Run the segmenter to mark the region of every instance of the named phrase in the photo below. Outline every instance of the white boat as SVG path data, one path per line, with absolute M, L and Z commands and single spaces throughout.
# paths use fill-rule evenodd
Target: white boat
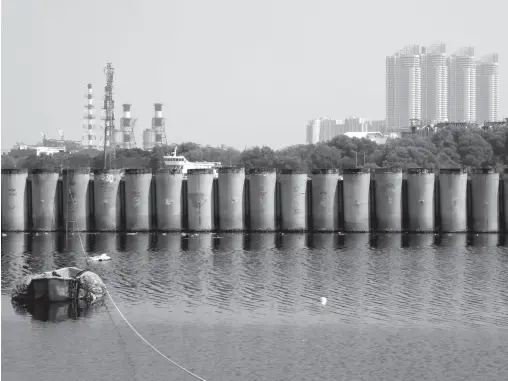
M 180 168 L 185 178 L 189 169 L 214 169 L 214 177 L 217 177 L 217 169 L 223 165 L 219 162 L 192 162 L 188 161 L 185 157 L 181 155 L 177 155 L 177 149 L 176 145 L 171 155 L 167 155 L 163 157 L 164 161 L 165 168 Z

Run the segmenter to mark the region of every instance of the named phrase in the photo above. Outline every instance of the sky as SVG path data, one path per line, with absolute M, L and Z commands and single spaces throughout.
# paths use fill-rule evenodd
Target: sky
M 189 141 L 216 146 L 224 144 L 241 149 L 257 145 L 267 145 L 274 148 L 305 143 L 305 127 L 309 119 L 326 116 L 336 119 L 354 116 L 376 119 L 385 119 L 385 57 L 410 44 L 446 43 L 448 53 L 467 45 L 475 46 L 477 58 L 492 52 L 499 52 L 501 83 L 501 115 L 508 118 L 508 52 L 506 20 L 508 5 L 505 0 L 429 0 L 425 1 L 401 0 L 368 1 L 304 0 L 92 0 L 80 1 L 58 0 L 1 0 L 1 65 L 2 149 L 9 148 L 18 141 L 30 144 L 40 141 L 42 132 L 56 139 L 61 128 L 66 139 L 81 140 L 87 83 L 93 84 L 95 105 L 100 107 L 105 87 L 104 66 L 110 60 L 115 70 L 114 90 L 117 121 L 121 116 L 123 102 L 132 104 L 132 116 L 138 118 L 135 134 L 137 145 L 142 147 L 142 130 L 150 126 L 154 103 L 163 103 L 168 143 Z

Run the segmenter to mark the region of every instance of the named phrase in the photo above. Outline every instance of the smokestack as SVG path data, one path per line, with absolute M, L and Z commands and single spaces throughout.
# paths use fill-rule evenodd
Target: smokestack
M 87 92 L 85 96 L 86 100 L 84 120 L 84 128 L 82 142 L 82 146 L 89 148 L 95 147 L 96 143 L 95 126 L 95 109 L 93 103 L 93 95 L 92 84 L 87 84 Z
M 156 103 L 154 104 L 155 110 L 155 118 L 162 118 L 162 104 L 160 103 Z
M 125 118 L 129 118 L 131 117 L 130 114 L 131 105 L 129 104 L 123 104 L 123 117 Z

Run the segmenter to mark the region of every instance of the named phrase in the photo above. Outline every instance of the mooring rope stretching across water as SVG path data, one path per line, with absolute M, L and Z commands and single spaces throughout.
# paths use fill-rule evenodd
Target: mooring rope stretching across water
M 180 369 L 184 372 L 197 379 L 201 381 L 206 381 L 205 379 L 197 375 L 176 362 L 164 354 L 153 345 L 138 332 L 128 320 L 119 308 L 115 302 L 113 298 L 106 287 L 106 292 L 113 305 L 119 314 L 125 322 L 140 339 L 148 345 L 148 346 L 165 359 Z M 82 250 L 86 260 L 87 266 L 89 263 L 89 258 L 86 252 L 81 236 L 81 232 L 78 225 L 76 220 L 75 223 Z M 73 195 L 69 189 L 68 192 L 74 203 L 75 200 Z

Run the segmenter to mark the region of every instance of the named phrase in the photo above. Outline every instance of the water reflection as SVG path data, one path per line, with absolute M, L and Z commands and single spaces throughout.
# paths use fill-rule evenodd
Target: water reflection
M 9 233 L 5 236 L 2 236 L 1 242 L 2 254 L 1 279 L 2 289 L 8 281 L 8 279 L 17 279 L 24 275 L 27 271 L 28 267 L 25 262 L 26 256 L 27 239 L 28 235 L 21 233 Z M 9 259 L 4 261 L 4 255 Z
M 352 233 L 348 233 L 344 235 L 344 245 L 345 249 L 358 250 L 363 250 L 368 249 L 370 239 L 370 235 L 368 234 Z
M 244 246 L 245 250 L 257 252 L 274 249 L 275 247 L 275 238 L 276 238 L 275 234 L 269 233 L 250 233 L 245 235 L 244 240 Z
M 402 234 L 402 247 L 409 248 L 413 250 L 425 250 L 430 248 L 434 243 L 436 235 L 434 234 L 428 234 L 411 233 L 407 234 Z
M 401 249 L 402 243 L 402 234 L 382 233 L 378 234 L 372 234 L 370 242 L 372 248 L 382 251 L 398 250 Z
M 277 234 L 277 238 L 276 244 L 278 249 L 283 250 L 300 250 L 305 248 L 307 244 L 306 238 L 306 234 L 292 233 L 281 233 Z
M 27 236 L 27 250 L 26 263 L 30 272 L 35 273 L 39 273 L 52 270 L 55 268 L 54 260 L 53 256 L 56 248 L 56 243 L 58 235 L 46 233 L 35 233 Z
M 142 234 L 133 235 L 105 233 L 90 235 L 89 255 L 108 253 L 113 261 L 91 265 L 125 306 L 132 308 L 141 305 L 164 309 L 174 318 L 212 320 L 217 313 L 224 319 L 255 320 L 300 319 L 307 322 L 316 319 L 327 322 L 340 321 L 350 324 L 407 325 L 453 326 L 459 324 L 474 327 L 496 324 L 506 326 L 505 318 L 508 313 L 508 258 L 506 246 L 499 246 L 499 236 L 490 234 L 479 235 L 453 234 L 370 234 L 266 234 L 204 233 L 188 236 L 173 233 L 164 235 Z M 78 234 L 56 235 L 40 234 L 12 234 L 2 237 L 2 287 L 8 294 L 13 282 L 25 274 L 36 273 L 66 266 L 85 267 Z M 321 296 L 329 298 L 325 307 L 318 302 Z
M 153 251 L 165 252 L 164 251 L 176 252 L 181 250 L 182 241 L 182 237 L 180 233 L 163 233 L 161 234 L 154 234 L 154 240 Z
M 54 323 L 69 320 L 75 320 L 84 317 L 89 317 L 92 309 L 98 308 L 104 304 L 102 302 L 97 305 L 89 306 L 84 301 L 75 301 L 51 303 L 40 301 L 36 301 L 24 304 L 18 304 L 12 301 L 13 308 L 16 313 L 17 314 L 22 316 L 28 314 L 35 320 L 46 322 L 52 322 Z
M 229 251 L 242 251 L 243 249 L 244 235 L 241 233 L 222 233 L 219 235 L 214 235 L 214 247 L 216 250 Z

